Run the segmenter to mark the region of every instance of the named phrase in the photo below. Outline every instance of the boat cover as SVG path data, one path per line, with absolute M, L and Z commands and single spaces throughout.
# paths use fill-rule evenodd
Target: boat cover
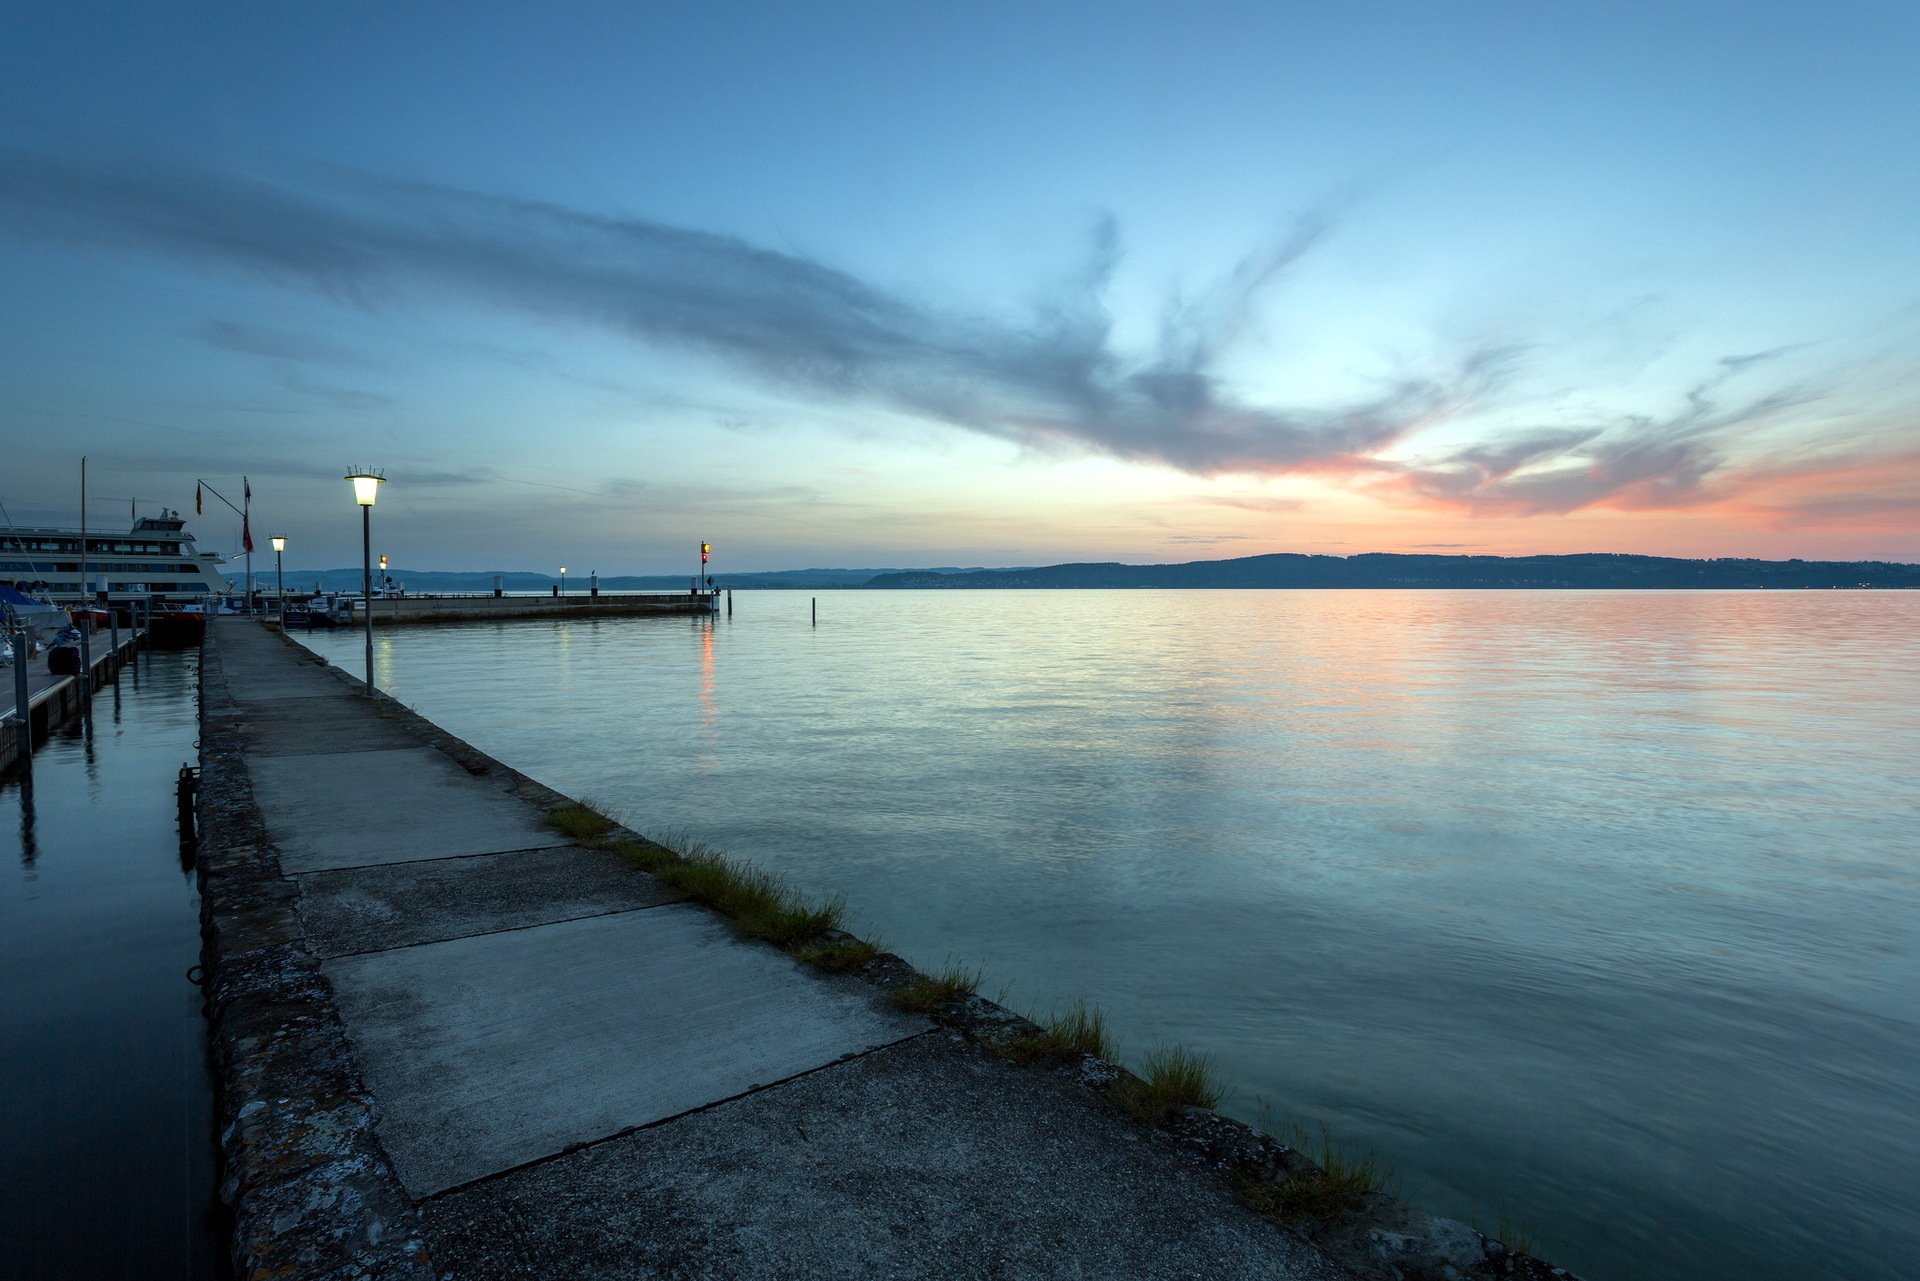
M 4 612 L 10 624 L 24 627 L 31 639 L 44 641 L 72 625 L 68 612 L 53 605 L 33 599 L 12 586 L 0 585 L 0 611 Z

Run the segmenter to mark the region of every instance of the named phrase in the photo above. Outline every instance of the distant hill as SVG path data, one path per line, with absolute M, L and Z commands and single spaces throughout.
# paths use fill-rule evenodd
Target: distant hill
M 1619 554 L 1588 554 L 1516 557 L 1367 553 L 1348 557 L 1280 554 L 1166 565 L 1075 563 L 1015 570 L 889 572 L 876 575 L 865 586 L 882 589 L 1159 588 L 1747 589 L 1920 588 L 1920 566 L 1888 562 L 1773 561 L 1731 558 L 1700 560 Z

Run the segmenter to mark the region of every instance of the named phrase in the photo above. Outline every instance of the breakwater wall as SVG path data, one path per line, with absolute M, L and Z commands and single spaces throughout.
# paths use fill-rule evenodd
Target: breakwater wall
M 121 634 L 119 646 L 115 649 L 107 633 L 93 635 L 91 665 L 87 675 L 54 676 L 46 672 L 44 658 L 38 662 L 42 670 L 31 673 L 26 715 L 34 743 L 41 742 L 55 729 L 79 713 L 90 694 L 115 681 L 124 664 L 147 645 L 147 632 L 130 630 Z M 20 759 L 21 745 L 14 710 L 9 710 L 0 731 L 0 773 L 12 768 Z M 11 666 L 0 669 L 0 707 L 14 709 L 14 674 Z
M 415 596 L 373 599 L 372 610 L 376 629 L 382 626 L 514 619 L 683 615 L 707 615 L 717 609 L 717 597 L 710 593 L 603 593 L 596 595 L 581 592 L 562 596 Z

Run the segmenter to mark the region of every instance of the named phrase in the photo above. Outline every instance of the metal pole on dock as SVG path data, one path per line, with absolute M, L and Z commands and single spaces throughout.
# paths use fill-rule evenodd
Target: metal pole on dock
M 32 752 L 32 736 L 28 686 L 28 642 L 26 630 L 22 627 L 12 633 L 10 638 L 13 649 L 15 716 L 17 727 L 19 760 L 28 762 Z
M 374 671 L 373 626 L 371 602 L 370 503 L 361 507 L 363 518 L 363 605 L 365 612 L 365 680 L 367 693 L 371 695 L 374 691 Z
M 378 486 L 386 479 L 370 468 L 359 472 L 351 473 L 345 478 L 354 485 L 355 499 L 363 513 L 363 605 L 365 609 L 365 653 L 366 693 L 371 697 L 374 693 L 373 624 L 371 602 L 371 568 L 370 513 L 377 497 Z
M 278 602 L 279 624 L 280 630 L 284 634 L 286 619 L 283 566 L 283 554 L 286 541 L 285 536 L 272 536 L 270 541 L 276 556 L 276 598 Z

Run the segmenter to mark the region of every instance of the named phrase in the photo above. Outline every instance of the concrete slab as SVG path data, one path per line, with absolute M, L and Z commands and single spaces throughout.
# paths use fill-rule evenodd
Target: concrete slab
M 567 839 L 540 822 L 530 807 L 490 783 L 476 779 L 434 748 L 415 748 L 249 758 L 249 771 L 268 832 L 279 848 L 282 870 L 294 873 L 569 844 Z
M 336 687 L 330 697 L 318 696 L 242 704 L 237 727 L 244 736 L 249 757 L 319 754 L 415 747 L 420 745 L 417 733 L 386 716 L 384 707 L 370 706 L 365 699 L 342 693 L 333 681 Z
M 688 905 L 663 907 L 335 959 L 324 963 L 369 1088 L 381 1103 L 380 1137 L 408 1191 L 417 1199 L 636 1126 L 657 1121 L 926 1030 L 926 1022 L 889 1009 L 873 989 L 855 980 L 821 977 L 769 948 L 745 945 L 709 912 Z
M 575 847 L 560 847 L 305 874 L 296 878 L 301 890 L 301 911 L 309 947 L 320 957 L 393 948 L 678 901 L 682 896 L 652 877 L 637 872 L 612 853 Z
M 221 649 L 222 661 L 234 700 L 241 704 L 271 703 L 291 699 L 338 696 L 349 689 L 306 649 L 289 647 L 285 641 L 250 619 L 232 618 L 218 620 L 213 624 Z
M 1130 1123 L 1096 1099 L 1011 1066 L 941 1031 L 719 1106 L 448 1194 L 421 1207 L 435 1264 L 448 1275 L 478 1279 L 532 1276 L 768 1281 L 796 1278 L 1087 1278 L 1328 1279 L 1349 1277 L 1302 1241 L 1241 1207 L 1224 1185 L 1162 1136 Z

